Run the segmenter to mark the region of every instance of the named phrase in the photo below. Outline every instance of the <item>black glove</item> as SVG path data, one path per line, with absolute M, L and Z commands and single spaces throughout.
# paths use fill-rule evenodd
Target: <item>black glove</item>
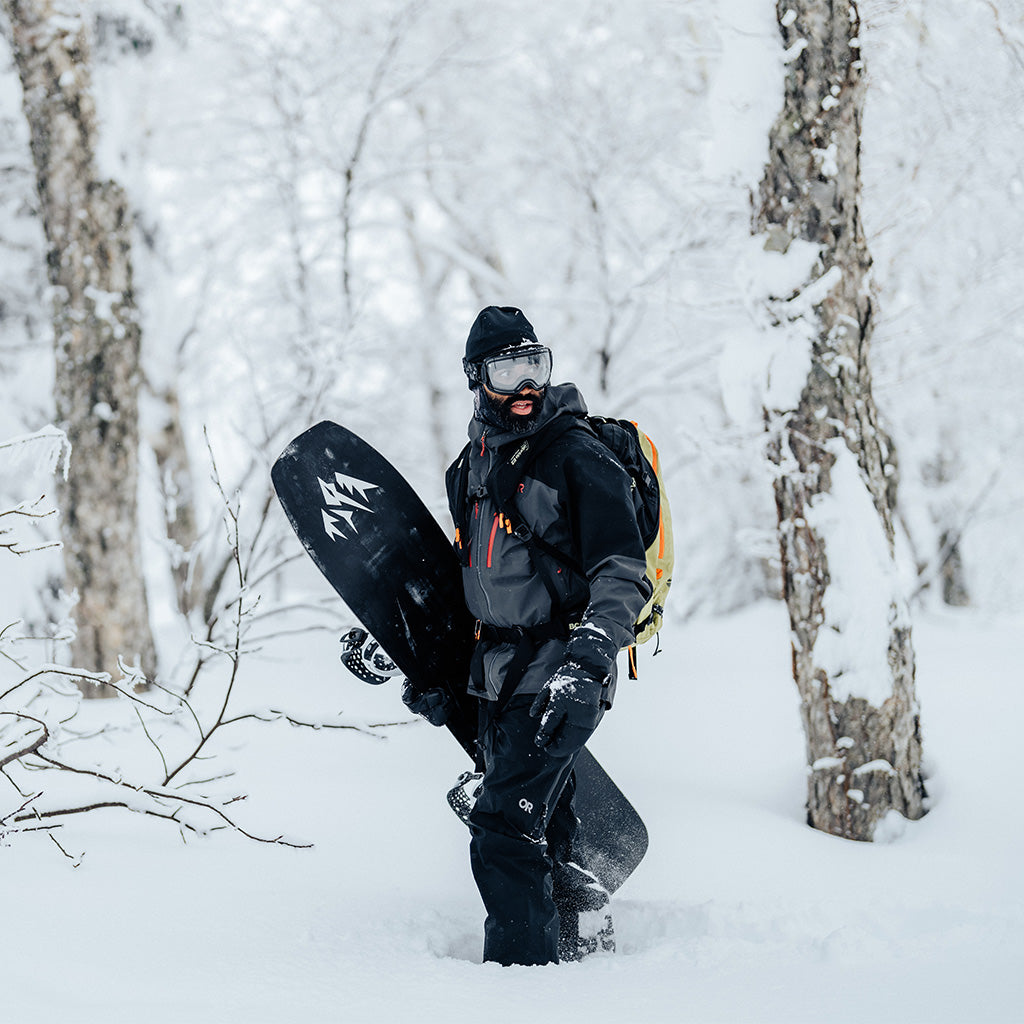
M 402 691 L 402 701 L 410 711 L 422 717 L 435 726 L 443 726 L 447 722 L 451 705 L 451 699 L 445 691 L 439 688 L 424 690 L 414 689 L 411 683 L 406 679 Z
M 582 747 L 603 716 L 603 679 L 598 679 L 587 669 L 575 662 L 567 661 L 546 683 L 535 699 L 530 711 L 531 716 L 541 718 L 535 741 L 536 745 L 555 754 L 565 754 Z
M 340 658 L 344 666 L 362 681 L 375 685 L 380 685 L 401 672 L 381 649 L 377 641 L 361 628 L 353 628 L 340 639 L 344 647 Z

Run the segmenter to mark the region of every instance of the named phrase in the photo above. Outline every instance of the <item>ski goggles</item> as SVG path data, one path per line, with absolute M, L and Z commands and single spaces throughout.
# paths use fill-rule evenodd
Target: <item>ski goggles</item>
M 485 359 L 479 364 L 464 364 L 470 379 L 483 384 L 492 392 L 503 395 L 514 395 L 527 386 L 539 391 L 547 387 L 550 381 L 552 366 L 551 351 L 545 347 L 538 346 L 530 348 L 501 354 Z

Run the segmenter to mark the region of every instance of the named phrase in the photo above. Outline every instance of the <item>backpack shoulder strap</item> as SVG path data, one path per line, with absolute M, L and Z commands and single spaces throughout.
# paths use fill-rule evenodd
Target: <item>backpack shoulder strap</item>
M 461 560 L 463 556 L 462 542 L 465 535 L 468 521 L 468 481 L 471 444 L 467 443 L 460 454 L 447 470 L 445 476 L 445 483 L 450 513 L 455 527 L 455 548 Z
M 512 452 L 491 474 L 487 482 L 488 492 L 501 512 L 506 514 L 513 513 L 512 499 L 528 469 L 536 462 L 540 455 L 562 437 L 574 429 L 591 430 L 585 421 L 571 416 L 564 416 L 556 419 L 542 431 L 525 439 Z
M 514 497 L 525 474 L 541 454 L 559 439 L 575 429 L 581 429 L 593 433 L 586 420 L 566 415 L 555 420 L 542 432 L 526 439 L 490 476 L 487 482 L 488 491 L 497 508 L 512 523 L 512 532 L 529 546 L 539 550 L 576 572 L 582 574 L 582 568 L 568 552 L 562 551 L 535 535 L 519 514 L 514 502 Z

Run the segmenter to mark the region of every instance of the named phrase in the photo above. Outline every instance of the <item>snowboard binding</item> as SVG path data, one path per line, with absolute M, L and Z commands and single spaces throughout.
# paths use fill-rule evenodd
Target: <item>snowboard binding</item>
M 469 825 L 469 817 L 482 787 L 482 773 L 477 772 L 465 771 L 458 778 L 455 785 L 447 794 L 447 800 L 451 808 L 464 824 Z
M 611 913 L 606 911 L 579 912 L 575 948 L 560 943 L 559 954 L 562 961 L 580 961 L 596 953 L 609 954 L 616 951 L 614 927 Z
M 553 896 L 559 915 L 559 959 L 563 961 L 579 961 L 598 953 L 614 953 L 616 947 L 613 921 L 609 906 L 610 894 L 594 873 L 572 861 L 553 866 Z
M 352 629 L 341 638 L 343 649 L 341 656 L 342 664 L 359 679 L 372 685 L 379 685 L 402 673 L 380 647 L 379 643 L 363 629 L 357 627 Z

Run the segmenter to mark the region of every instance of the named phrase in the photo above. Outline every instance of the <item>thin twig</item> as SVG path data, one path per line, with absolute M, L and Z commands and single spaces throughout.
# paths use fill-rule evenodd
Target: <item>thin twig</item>
M 7 822 L 28 809 L 31 804 L 42 794 L 36 793 L 25 798 L 24 802 L 17 808 L 0 818 L 0 825 L 6 824 Z
M 42 731 L 26 747 L 0 758 L 0 770 L 14 762 L 36 753 L 50 739 L 50 734 L 46 724 L 41 720 L 23 712 L 7 711 L 0 713 L 0 715 L 13 717 L 27 720 L 39 726 Z
M 56 675 L 75 680 L 87 680 L 98 685 L 111 682 L 109 674 L 104 672 L 92 672 L 75 669 L 69 669 L 54 665 L 47 665 L 39 668 L 0 694 L 1 701 L 20 687 L 35 679 L 45 675 Z
M 267 724 L 283 720 L 294 727 L 307 728 L 315 731 L 326 730 L 355 731 L 379 740 L 387 740 L 388 736 L 372 731 L 385 726 L 369 725 L 365 726 L 350 724 L 301 721 L 281 711 L 271 709 L 265 714 L 254 712 L 243 714 L 224 720 L 221 724 L 225 726 L 248 720 L 254 720 Z
M 133 785 L 94 769 L 87 769 L 67 764 L 37 753 L 38 758 L 54 768 L 88 776 L 107 782 L 111 785 L 145 795 L 158 802 L 189 805 L 208 812 L 221 819 L 227 827 L 250 839 L 263 843 L 284 845 L 296 848 L 308 848 L 312 844 L 298 844 L 286 841 L 280 836 L 273 839 L 257 836 L 242 828 L 220 808 L 210 802 L 185 796 L 178 791 L 166 791 L 160 788 Z M 180 807 L 172 814 L 163 814 L 152 809 L 136 806 L 123 801 L 102 801 L 85 806 L 44 811 L 35 811 L 33 815 L 25 815 L 14 820 L 27 820 L 32 816 L 43 819 L 70 815 L 104 807 L 120 807 L 141 813 L 173 820 L 180 825 L 198 833 L 199 828 L 176 817 Z
M 165 775 L 168 770 L 167 761 L 161 748 L 152 736 L 148 729 L 141 713 L 137 707 L 132 707 L 138 719 L 141 728 L 146 738 L 156 751 L 161 761 Z
M 200 740 L 192 752 L 174 769 L 167 774 L 163 782 L 165 786 L 189 764 L 196 759 L 210 738 L 223 723 L 238 674 L 242 649 L 242 636 L 245 611 L 244 600 L 246 589 L 245 573 L 240 556 L 238 509 L 234 507 L 224 491 L 208 434 L 206 438 L 211 460 L 213 478 L 227 511 L 226 529 L 238 580 L 238 588 L 233 627 L 233 644 L 231 649 L 225 649 L 232 661 L 232 668 L 220 710 L 212 726 L 205 732 L 200 725 Z
M 179 694 L 164 686 L 155 680 L 153 685 L 175 699 L 188 711 L 196 725 L 199 734 L 202 735 L 202 726 L 196 712 L 187 698 L 187 689 L 185 694 Z M 205 665 L 205 662 L 200 663 Z

